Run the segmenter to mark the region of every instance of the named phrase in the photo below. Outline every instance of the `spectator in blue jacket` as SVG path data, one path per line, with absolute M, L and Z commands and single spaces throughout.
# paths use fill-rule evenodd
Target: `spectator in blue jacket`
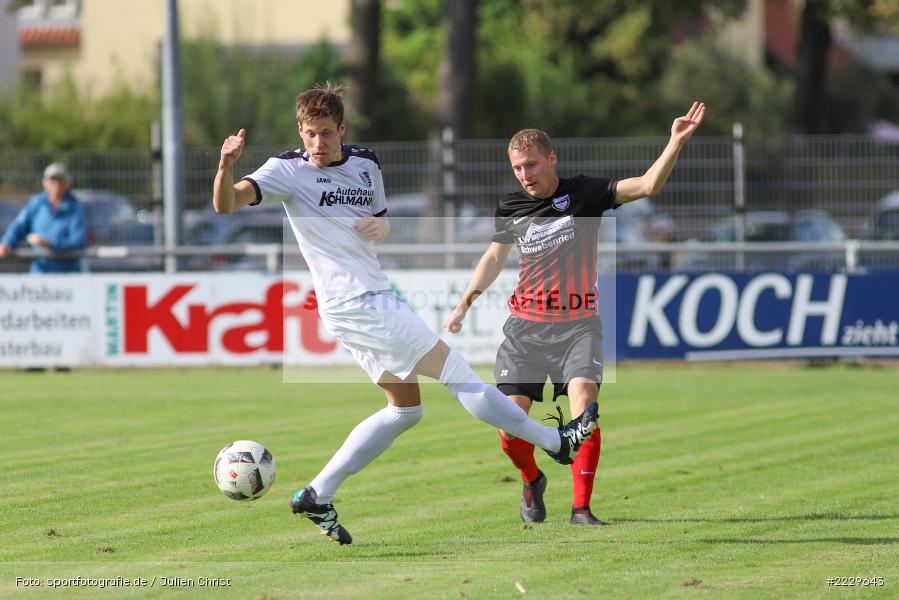
M 53 163 L 46 168 L 43 175 L 44 192 L 34 195 L 27 203 L 7 229 L 0 242 L 0 258 L 8 256 L 15 245 L 25 240 L 35 249 L 49 254 L 76 251 L 85 247 L 86 224 L 82 207 L 70 190 L 72 179 L 66 167 L 60 163 Z M 64 273 L 81 271 L 81 258 L 55 258 L 42 256 L 32 260 L 30 273 Z

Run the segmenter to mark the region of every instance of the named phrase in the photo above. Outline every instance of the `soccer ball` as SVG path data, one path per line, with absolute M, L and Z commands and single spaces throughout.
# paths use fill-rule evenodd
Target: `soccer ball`
M 275 462 L 270 452 L 259 443 L 247 440 L 239 440 L 227 445 L 219 452 L 214 464 L 214 479 L 216 484 L 225 495 L 235 500 L 255 500 L 263 496 L 271 487 L 275 480 Z

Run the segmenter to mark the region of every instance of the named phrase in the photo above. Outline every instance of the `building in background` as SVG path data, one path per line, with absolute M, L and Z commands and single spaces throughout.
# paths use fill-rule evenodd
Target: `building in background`
M 160 0 L 24 0 L 16 12 L 18 38 L 21 48 L 19 71 L 23 82 L 45 90 L 70 73 L 81 90 L 101 95 L 116 83 L 123 82 L 136 86 L 153 86 L 158 79 L 160 46 L 164 27 L 164 2 Z M 345 45 L 349 38 L 349 1 L 281 0 L 182 0 L 178 2 L 181 34 L 184 39 L 212 38 L 228 45 L 255 46 L 279 46 L 299 50 L 324 38 L 338 45 Z
M 766 12 L 766 0 L 746 0 L 746 10 L 739 18 L 728 21 L 724 21 L 720 14 L 713 10 L 707 10 L 710 21 L 721 28 L 715 39 L 716 45 L 729 54 L 742 60 L 754 67 L 760 67 L 764 65 L 765 54 L 766 28 L 765 18 Z
M 12 0 L 0 0 L 0 96 L 10 94 L 15 86 L 19 71 L 19 46 L 16 34 L 16 18 L 11 6 Z
M 78 0 L 27 0 L 18 3 L 19 7 L 16 13 L 19 45 L 21 54 L 20 59 L 20 83 L 32 89 L 43 89 L 48 82 L 54 82 L 61 78 L 66 71 L 76 65 L 80 59 L 81 41 L 80 6 Z
M 804 0 L 765 0 L 764 22 L 765 40 L 765 50 L 769 65 L 777 68 L 794 69 L 798 61 L 798 50 L 801 27 L 802 12 L 805 4 Z M 838 39 L 834 38 L 830 44 L 827 57 L 827 68 L 829 72 L 844 66 L 852 60 L 844 47 L 840 44 Z M 847 26 L 843 20 L 841 26 Z
M 719 48 L 755 67 L 770 66 L 792 69 L 796 67 L 801 14 L 805 4 L 804 0 L 747 0 L 746 9 L 740 17 L 727 21 L 717 10 L 706 9 L 708 20 L 700 23 L 699 28 L 718 27 L 714 38 Z M 833 37 L 828 54 L 828 70 L 837 69 L 853 61 L 874 71 L 894 77 L 899 73 L 899 37 L 880 31 L 871 32 L 862 34 L 854 30 L 845 18 L 838 18 L 833 21 Z

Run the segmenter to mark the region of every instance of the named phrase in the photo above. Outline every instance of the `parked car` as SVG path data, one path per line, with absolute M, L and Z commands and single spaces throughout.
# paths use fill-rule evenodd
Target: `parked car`
M 85 214 L 87 246 L 151 246 L 154 242 L 154 233 L 153 224 L 140 221 L 138 214 L 130 200 L 114 192 L 101 190 L 77 189 L 72 191 L 81 203 Z M 95 272 L 123 272 L 157 270 L 161 269 L 163 262 L 161 257 L 143 256 L 129 257 L 85 257 L 82 262 L 85 270 Z M 2 234 L 24 205 L 0 199 L 0 234 Z
M 4 234 L 9 224 L 13 221 L 20 211 L 23 205 L 21 204 L 14 203 L 10 200 L 0 199 L 0 237 Z
M 389 195 L 387 202 L 388 215 L 392 229 L 386 243 L 391 244 L 406 244 L 410 247 L 402 254 L 387 254 L 379 251 L 379 259 L 383 268 L 442 268 L 445 264 L 445 256 L 441 255 L 416 253 L 415 244 L 433 242 L 442 243 L 445 238 L 444 232 L 448 223 L 445 216 L 426 216 L 429 200 L 428 194 L 422 193 Z M 476 255 L 466 254 L 458 264 L 467 267 L 471 259 L 476 258 L 489 244 L 494 231 L 494 216 L 492 211 L 483 209 L 468 201 L 460 201 L 456 203 L 455 217 L 452 223 L 454 232 L 452 241 L 456 243 L 475 244 L 482 248 Z
M 154 224 L 139 219 L 139 214 L 131 200 L 115 192 L 106 190 L 76 189 L 72 192 L 80 202 L 84 210 L 86 225 L 86 246 L 152 246 L 155 242 Z M 125 272 L 162 270 L 163 258 L 159 256 L 99 257 L 86 257 L 83 262 L 85 270 L 93 272 Z
M 185 210 L 182 217 L 182 222 L 184 241 L 185 245 L 211 245 L 222 236 L 222 232 L 231 227 L 231 221 L 237 218 L 235 214 L 227 215 L 219 215 L 211 208 Z
M 19 203 L 15 203 L 9 200 L 0 199 L 0 238 L 5 232 L 8 227 L 18 214 L 24 204 Z M 0 273 L 15 273 L 27 270 L 29 260 L 14 257 L 0 261 Z
M 392 229 L 388 243 L 410 243 L 434 241 L 442 241 L 445 228 L 445 219 L 444 215 L 426 216 L 429 200 L 426 193 L 394 194 L 388 197 L 387 206 Z M 454 230 L 455 228 L 454 242 L 461 243 L 482 242 L 488 244 L 494 231 L 494 215 L 492 211 L 480 209 L 470 202 L 462 201 L 456 203 Z
M 899 189 L 886 196 L 879 202 L 871 220 L 870 232 L 868 236 L 872 241 L 891 242 L 899 242 Z M 863 266 L 870 269 L 899 269 L 899 252 L 873 251 L 861 252 L 859 263 Z
M 599 242 L 604 244 L 614 237 L 616 247 L 615 258 L 615 267 L 617 271 L 629 272 L 656 271 L 664 267 L 663 257 L 656 253 L 636 252 L 627 252 L 627 246 L 638 246 L 649 242 L 646 232 L 653 220 L 658 218 L 649 199 L 643 199 L 624 204 L 613 210 L 605 211 L 600 225 Z M 599 266 L 600 271 L 610 270 L 611 265 L 600 255 Z
M 746 213 L 745 242 L 839 242 L 847 239 L 843 229 L 827 212 L 820 210 L 804 210 L 792 215 L 784 211 L 751 211 Z M 771 269 L 793 271 L 824 270 L 839 270 L 845 268 L 845 254 L 840 251 L 824 251 L 820 252 L 745 252 L 744 265 L 746 270 L 754 271 Z M 734 253 L 695 252 L 686 254 L 675 261 L 675 268 L 686 270 L 730 270 L 736 268 L 736 258 Z M 713 242 L 736 242 L 736 228 L 733 217 L 715 223 L 704 241 Z
M 293 236 L 286 219 L 286 214 L 281 204 L 267 204 L 242 209 L 234 214 L 226 215 L 217 214 L 212 207 L 185 212 L 183 219 L 184 235 L 185 244 L 203 246 L 225 246 L 249 244 L 274 245 L 285 243 L 293 243 Z M 266 266 L 264 256 L 222 255 L 201 255 L 189 257 L 185 261 L 186 268 L 193 270 L 264 270 Z
M 899 191 L 895 191 L 881 200 L 873 217 L 873 223 L 870 238 L 877 241 L 899 241 Z
M 115 192 L 104 190 L 82 189 L 76 189 L 72 192 L 81 203 L 84 211 L 87 230 L 87 245 L 121 245 L 123 239 L 121 233 L 117 229 L 124 224 L 139 222 L 137 216 L 137 212 L 131 200 Z

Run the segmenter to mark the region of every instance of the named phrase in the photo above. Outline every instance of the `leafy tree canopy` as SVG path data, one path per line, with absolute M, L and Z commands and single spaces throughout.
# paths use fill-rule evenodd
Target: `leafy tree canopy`
M 158 117 L 158 103 L 153 94 L 136 92 L 120 81 L 108 93 L 100 97 L 94 97 L 79 91 L 71 76 L 66 76 L 45 94 L 23 87 L 10 97 L 0 102 L 0 148 L 71 149 L 80 148 L 149 147 L 150 123 Z
M 479 6 L 478 47 L 478 94 L 475 135 L 479 137 L 506 137 L 523 126 L 539 126 L 558 136 L 587 136 L 634 134 L 656 134 L 670 123 L 671 115 L 658 103 L 660 81 L 665 72 L 680 24 L 696 18 L 702 6 L 715 5 L 723 14 L 738 14 L 746 0 L 684 0 L 676 3 L 665 0 L 608 0 L 601 3 L 589 0 L 482 0 Z M 409 0 L 387 6 L 385 18 L 385 60 L 393 62 L 408 81 L 417 105 L 425 112 L 433 111 L 437 95 L 437 66 L 443 45 L 441 0 Z

